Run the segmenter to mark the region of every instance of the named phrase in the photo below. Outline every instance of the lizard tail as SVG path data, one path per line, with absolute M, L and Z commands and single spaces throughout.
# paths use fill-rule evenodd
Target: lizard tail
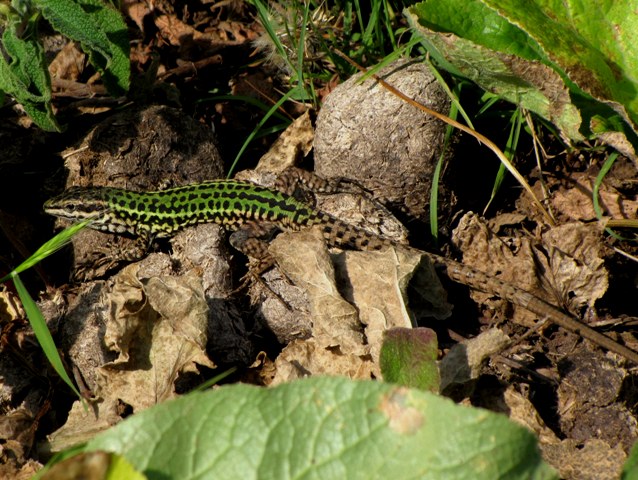
M 395 244 L 391 240 L 384 238 L 360 228 L 344 222 L 324 212 L 317 212 L 309 218 L 308 225 L 319 225 L 329 245 L 347 249 L 366 250 L 378 250 Z

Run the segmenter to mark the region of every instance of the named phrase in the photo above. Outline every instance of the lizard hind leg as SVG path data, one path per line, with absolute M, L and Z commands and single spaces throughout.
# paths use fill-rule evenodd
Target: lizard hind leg
M 257 261 L 251 268 L 252 274 L 259 276 L 274 265 L 274 260 L 268 251 L 268 242 L 274 235 L 278 229 L 273 224 L 258 224 L 251 222 L 231 234 L 229 240 L 230 244 L 236 249 L 248 257 Z
M 249 264 L 248 272 L 241 278 L 239 286 L 232 292 L 235 293 L 244 290 L 252 282 L 257 282 L 261 285 L 284 305 L 285 308 L 290 309 L 289 305 L 261 279 L 261 275 L 275 265 L 275 261 L 268 251 L 268 242 L 262 238 L 257 237 L 260 231 L 263 237 L 266 233 L 270 238 L 278 228 L 272 226 L 269 232 L 265 232 L 265 225 L 260 225 L 256 230 L 249 225 L 231 234 L 229 240 L 230 244 L 236 249 L 255 261 Z

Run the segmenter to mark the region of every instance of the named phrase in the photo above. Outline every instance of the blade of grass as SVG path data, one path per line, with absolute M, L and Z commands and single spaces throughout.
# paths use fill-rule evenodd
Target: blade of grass
M 57 373 L 75 394 L 85 403 L 80 393 L 68 375 L 65 369 L 43 315 L 23 284 L 18 274 L 14 271 L 11 275 L 19 297 L 24 307 L 26 314 L 37 340 L 51 365 Z
M 215 95 L 196 100 L 195 103 L 215 102 L 226 101 L 237 101 L 246 103 L 246 104 L 254 106 L 266 112 L 269 110 L 269 106 L 265 103 L 258 99 L 247 95 L 237 95 L 221 94 L 219 95 Z M 291 121 L 293 119 L 284 115 L 278 111 L 275 111 L 272 116 L 282 121 L 287 122 Z
M 276 102 L 264 116 L 246 139 L 236 156 L 232 164 L 231 164 L 227 178 L 231 178 L 240 159 L 250 143 L 260 131 L 261 128 L 277 109 L 287 101 L 294 93 L 294 89 L 287 92 Z
M 600 194 L 599 196 L 600 187 L 605 177 L 611 169 L 618 156 L 618 152 L 612 152 L 606 160 L 597 176 L 592 189 L 592 194 L 593 206 L 597 219 L 602 222 L 603 212 L 600 203 Z M 612 230 L 607 226 L 605 226 L 605 231 L 611 236 L 620 240 L 630 240 L 619 235 Z
M 447 83 L 438 70 L 430 60 L 429 57 L 424 60 L 440 86 L 443 88 L 447 95 L 466 123 L 471 129 L 474 129 L 473 123 L 459 101 L 459 96 L 460 90 L 463 84 L 462 82 L 457 83 L 458 87 L 454 92 L 451 90 Z M 411 41 L 419 42 L 419 38 L 413 37 Z
M 85 409 L 87 408 L 84 400 L 66 372 L 43 316 L 37 305 L 26 289 L 19 276 L 20 273 L 33 266 L 54 253 L 69 243 L 72 237 L 91 223 L 92 219 L 87 219 L 65 229 L 43 244 L 38 250 L 15 269 L 4 277 L 0 281 L 13 280 L 16 290 L 25 310 L 26 314 L 37 340 L 50 363 L 58 374 L 81 400 Z
M 521 129 L 523 122 L 523 116 L 520 107 L 517 107 L 510 119 L 510 130 L 504 154 L 507 158 L 511 160 L 516 152 L 520 136 Z M 505 178 L 505 165 L 501 163 L 494 182 L 490 198 L 483 211 L 482 214 L 485 215 L 496 196 Z
M 28 269 L 59 250 L 70 242 L 71 238 L 81 230 L 91 223 L 92 219 L 88 219 L 75 224 L 67 228 L 56 235 L 51 239 L 43 244 L 36 252 L 23 262 L 10 273 L 4 277 L 0 279 L 1 283 Z
M 451 125 L 447 125 L 442 150 L 436 165 L 433 175 L 430 196 L 430 208 L 429 212 L 430 216 L 430 223 L 431 235 L 434 241 L 435 246 L 438 246 L 438 193 L 441 174 L 446 151 L 452 136 L 454 129 Z M 450 106 L 449 117 L 455 119 L 457 118 L 458 112 L 457 103 L 452 102 Z
M 299 33 L 299 38 L 297 48 L 297 63 L 295 71 L 297 76 L 298 88 L 303 89 L 304 81 L 304 61 L 306 54 L 305 47 L 306 43 L 306 33 L 307 29 L 310 4 L 306 2 L 303 12 L 303 18 Z M 290 36 L 291 39 L 298 38 L 295 36 Z
M 233 366 L 223 372 L 204 382 L 193 389 L 193 392 L 198 391 L 203 391 L 215 385 L 225 378 L 234 373 L 239 369 L 235 366 Z

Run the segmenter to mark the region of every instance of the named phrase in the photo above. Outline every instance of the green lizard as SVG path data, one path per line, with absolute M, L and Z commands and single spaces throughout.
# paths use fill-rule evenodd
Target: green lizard
M 266 239 L 276 230 L 296 231 L 314 226 L 320 228 L 329 246 L 361 250 L 379 250 L 387 247 L 410 248 L 339 220 L 331 215 L 297 199 L 291 195 L 291 184 L 288 178 L 285 192 L 238 180 L 217 180 L 152 192 L 138 192 L 106 187 L 72 188 L 45 203 L 44 208 L 47 213 L 73 221 L 92 219 L 91 228 L 107 232 L 137 236 L 146 248 L 153 238 L 169 237 L 186 227 L 202 223 L 217 223 L 234 232 L 230 238 L 231 245 L 249 256 L 262 260 L 259 273 L 272 264 L 267 252 Z M 567 315 L 552 305 L 524 290 L 458 262 L 427 252 L 423 252 L 453 280 L 476 289 L 497 295 L 589 340 L 638 364 L 638 353 L 620 344 Z M 318 191 L 334 192 L 334 187 L 326 181 L 307 173 L 303 174 L 296 173 L 291 176 Z

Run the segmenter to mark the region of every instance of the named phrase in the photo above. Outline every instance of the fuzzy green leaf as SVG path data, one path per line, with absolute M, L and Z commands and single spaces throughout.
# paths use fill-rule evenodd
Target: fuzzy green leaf
M 120 14 L 112 6 L 100 0 L 34 0 L 34 4 L 57 31 L 68 37 L 81 43 L 82 47 L 88 54 L 91 62 L 101 74 L 104 82 L 109 91 L 115 94 L 122 94 L 128 90 L 130 73 L 129 52 L 130 48 L 126 26 Z
M 439 392 L 440 376 L 436 362 L 438 354 L 438 344 L 436 336 L 433 330 L 426 328 L 394 328 L 384 332 L 384 339 L 380 354 L 380 366 L 384 381 L 414 388 L 435 392 Z
M 517 478 L 556 479 L 553 471 L 542 461 L 533 434 L 502 416 L 479 409 L 463 407 L 429 393 L 377 382 L 366 382 L 324 377 L 308 379 L 267 389 L 243 385 L 233 385 L 202 393 L 191 394 L 136 414 L 89 442 L 86 450 L 105 450 L 122 454 L 140 471 L 153 478 L 188 480 L 198 478 L 230 479 L 243 478 L 313 479 L 460 478 L 484 479 Z
M 0 55 L 0 90 L 13 96 L 17 102 L 21 104 L 27 113 L 40 128 L 47 131 L 62 131 L 61 127 L 57 122 L 54 116 L 51 103 L 51 87 L 44 52 L 42 46 L 35 37 L 35 19 L 31 19 L 23 28 L 17 21 L 10 22 L 2 34 L 2 45 L 5 55 Z
M 486 90 L 536 113 L 554 123 L 566 137 L 576 141 L 596 136 L 636 159 L 638 111 L 638 52 L 631 38 L 638 27 L 638 21 L 632 3 L 594 0 L 555 2 L 544 0 L 427 0 L 406 9 L 406 16 L 426 47 L 445 69 L 474 81 Z

